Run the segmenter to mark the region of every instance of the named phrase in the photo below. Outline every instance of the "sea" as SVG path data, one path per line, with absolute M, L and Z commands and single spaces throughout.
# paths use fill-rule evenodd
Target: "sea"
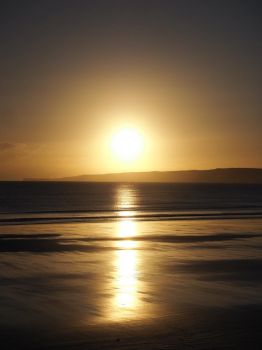
M 259 321 L 262 308 L 262 185 L 248 184 L 201 184 L 123 183 L 45 182 L 0 182 L 0 341 L 5 345 L 4 349 L 41 348 L 67 348 L 75 341 L 73 348 L 81 348 L 80 344 L 89 344 L 88 348 L 119 348 L 122 338 L 130 348 L 148 348 L 173 348 L 179 341 L 178 348 L 212 348 L 225 348 L 228 341 L 233 348 L 245 348 L 244 344 L 253 344 L 252 350 L 258 344 L 260 331 Z M 141 335 L 141 329 L 149 329 L 150 336 Z M 102 329 L 105 333 L 97 338 L 93 335 Z M 248 323 L 252 325 L 252 331 L 244 332 Z M 81 329 L 81 336 L 71 336 Z M 157 336 L 152 342 L 152 332 Z M 83 340 L 86 331 L 90 335 Z

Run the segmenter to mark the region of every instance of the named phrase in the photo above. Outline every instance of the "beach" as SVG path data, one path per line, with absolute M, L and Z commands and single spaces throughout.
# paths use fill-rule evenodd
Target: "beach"
M 8 190 L 5 183 L 5 214 L 2 203 L 0 222 L 0 309 L 1 313 L 0 326 L 1 343 L 5 349 L 260 349 L 262 345 L 260 326 L 262 306 L 262 218 L 259 200 L 262 186 L 238 186 L 233 189 L 227 186 L 208 188 L 196 186 L 108 184 L 92 186 L 85 184 L 69 185 L 49 184 L 17 185 L 17 190 Z M 195 195 L 200 203 L 195 206 Z M 70 205 L 69 198 L 75 198 Z

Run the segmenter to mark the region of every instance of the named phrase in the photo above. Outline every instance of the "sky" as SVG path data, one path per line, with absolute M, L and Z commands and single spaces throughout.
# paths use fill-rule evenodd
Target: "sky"
M 72 0 L 9 1 L 1 1 L 0 22 L 1 55 L 0 60 L 0 179 L 20 179 L 26 177 L 58 177 L 85 174 L 131 171 L 206 169 L 220 167 L 262 167 L 262 118 L 261 109 L 262 73 L 262 6 L 260 1 L 208 0 L 93 0 L 88 1 Z M 131 128 L 138 131 L 143 139 L 143 149 L 137 158 L 130 161 L 119 160 L 110 145 L 115 134 L 123 128 Z

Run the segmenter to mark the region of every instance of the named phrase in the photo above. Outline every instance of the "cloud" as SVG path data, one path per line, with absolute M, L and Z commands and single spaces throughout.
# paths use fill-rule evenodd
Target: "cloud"
M 0 143 L 0 152 L 3 152 L 12 150 L 16 149 L 18 144 L 14 143 L 3 142 L 5 143 Z
M 8 160 L 13 160 L 15 157 L 17 160 L 17 157 L 23 157 L 28 154 L 28 147 L 26 144 L 20 143 L 4 142 L 0 142 L 0 157 L 1 161 Z

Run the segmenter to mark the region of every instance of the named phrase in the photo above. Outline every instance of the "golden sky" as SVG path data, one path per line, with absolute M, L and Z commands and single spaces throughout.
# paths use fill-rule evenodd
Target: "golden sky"
M 257 8 L 241 1 L 238 8 L 223 1 L 213 2 L 202 1 L 197 7 L 193 1 L 180 2 L 158 1 L 147 2 L 142 0 L 133 2 L 107 1 L 79 2 L 70 7 L 66 1 L 62 7 L 51 1 L 44 2 L 40 8 L 32 3 L 22 7 L 12 8 L 7 5 L 2 11 L 1 32 L 3 57 L 0 66 L 2 95 L 0 101 L 0 145 L 1 179 L 17 179 L 25 177 L 59 177 L 83 174 L 134 171 L 201 169 L 220 167 L 262 167 L 262 144 L 261 137 L 262 125 L 260 96 L 261 86 L 261 49 L 258 44 L 261 27 Z M 112 149 L 112 140 L 118 131 L 127 128 L 135 129 L 142 137 L 143 147 L 134 159 L 123 162 Z

